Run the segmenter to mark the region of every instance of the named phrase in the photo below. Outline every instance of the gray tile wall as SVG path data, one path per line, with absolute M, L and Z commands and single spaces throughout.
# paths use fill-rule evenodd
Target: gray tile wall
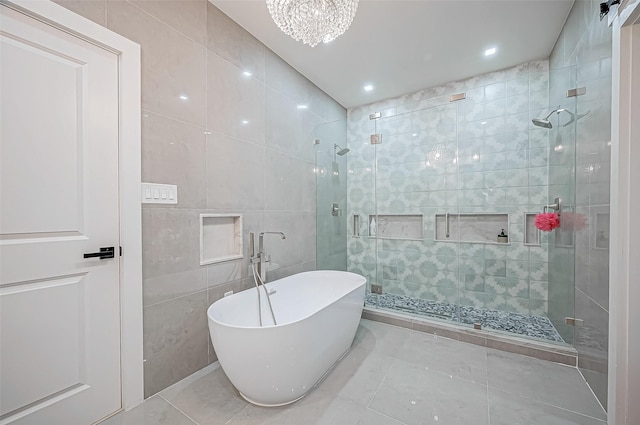
M 315 268 L 316 250 L 316 214 L 313 131 L 316 126 L 346 119 L 347 111 L 206 0 L 139 1 L 105 0 L 70 1 L 58 0 L 60 4 L 142 45 L 142 121 L 143 181 L 179 185 L 179 204 L 169 206 L 145 205 L 143 209 L 143 248 L 145 396 L 152 395 L 216 360 L 208 335 L 206 309 L 226 291 L 243 289 L 252 285 L 248 272 L 248 233 L 268 230 L 285 231 L 287 240 L 266 239 L 266 248 L 279 268 L 268 273 L 268 279 L 272 279 Z M 243 214 L 245 257 L 241 260 L 206 266 L 199 265 L 199 214 L 204 212 L 238 212 Z
M 575 87 L 587 87 L 587 94 L 576 99 L 578 118 L 575 139 L 575 208 L 578 219 L 575 233 L 575 317 L 584 320 L 584 325 L 575 328 L 574 345 L 578 352 L 578 364 L 587 381 L 602 404 L 606 407 L 607 399 L 608 317 L 609 209 L 611 109 L 611 75 L 612 33 L 606 21 L 599 20 L 599 1 L 576 1 L 550 58 L 553 79 L 553 70 L 575 66 Z M 552 264 L 549 270 L 555 270 Z

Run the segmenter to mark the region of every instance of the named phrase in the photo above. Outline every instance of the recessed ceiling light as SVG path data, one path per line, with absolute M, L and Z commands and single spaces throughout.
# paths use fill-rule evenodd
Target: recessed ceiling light
M 246 77 L 251 77 L 253 74 L 249 71 L 245 71 L 241 73 Z
M 298 106 L 297 104 L 297 109 L 308 109 L 308 105 L 304 104 L 299 104 Z
M 184 101 L 188 100 L 189 99 L 188 96 L 184 95 L 180 95 L 179 98 Z
M 487 123 L 487 121 L 483 121 L 479 124 L 484 125 L 488 124 Z
M 247 120 L 243 120 L 240 122 L 244 125 L 250 124 L 249 123 L 249 121 Z
M 496 48 L 494 47 L 489 49 L 488 49 L 484 51 L 485 56 L 489 56 L 495 54 L 496 52 Z
M 374 89 L 373 85 L 369 84 L 368 84 L 363 87 L 365 91 L 369 92 L 373 90 Z

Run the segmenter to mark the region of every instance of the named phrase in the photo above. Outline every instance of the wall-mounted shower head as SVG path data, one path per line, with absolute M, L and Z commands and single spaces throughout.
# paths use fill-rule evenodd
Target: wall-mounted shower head
M 551 122 L 546 119 L 534 118 L 533 117 L 532 122 L 535 126 L 547 128 L 552 128 L 552 126 Z
M 564 108 L 559 108 L 552 111 L 544 118 L 532 118 L 532 122 L 535 126 L 547 128 L 549 129 L 553 127 L 553 126 L 549 118 L 553 113 L 559 114 L 562 112 L 566 112 L 571 115 L 571 120 L 567 123 L 562 126 L 565 126 L 573 122 L 574 118 L 574 114 Z
M 334 150 L 337 155 L 342 156 L 349 152 L 351 150 L 348 148 L 343 148 L 336 144 L 334 144 Z

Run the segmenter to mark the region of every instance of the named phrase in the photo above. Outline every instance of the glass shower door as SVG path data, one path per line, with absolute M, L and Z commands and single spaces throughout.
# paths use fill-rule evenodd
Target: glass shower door
M 549 121 L 551 128 L 538 127 L 534 130 L 542 136 L 546 133 L 549 147 L 549 190 L 548 195 L 549 203 L 553 203 L 555 198 L 561 198 L 560 212 L 560 227 L 547 235 L 549 268 L 548 289 L 548 316 L 566 343 L 573 344 L 575 327 L 566 323 L 566 318 L 573 318 L 575 307 L 575 280 L 576 276 L 575 261 L 575 250 L 576 231 L 580 232 L 586 222 L 586 217 L 576 207 L 576 125 L 579 117 L 577 109 L 577 97 L 567 97 L 567 90 L 576 88 L 576 66 L 564 68 L 550 71 Z
M 377 242 L 375 235 L 371 234 L 370 218 L 375 217 L 376 210 L 375 183 L 376 156 L 375 145 L 371 145 L 371 136 L 375 131 L 375 122 L 370 121 L 370 132 L 357 132 L 350 134 L 348 160 L 348 176 L 347 199 L 348 208 L 347 267 L 348 271 L 362 275 L 367 278 L 366 304 L 377 308 L 377 299 L 371 294 L 379 285 L 376 260 Z
M 457 189 L 457 137 L 456 133 L 457 107 L 455 103 L 447 102 L 436 106 L 383 117 L 375 121 L 372 138 L 369 142 L 369 154 L 373 163 L 373 215 L 366 217 L 370 240 L 368 249 L 373 250 L 375 262 L 375 283 L 380 294 L 371 294 L 371 304 L 408 314 L 445 320 L 457 320 L 460 281 L 459 272 L 458 240 L 453 234 L 458 210 Z M 445 236 L 450 225 L 451 236 Z

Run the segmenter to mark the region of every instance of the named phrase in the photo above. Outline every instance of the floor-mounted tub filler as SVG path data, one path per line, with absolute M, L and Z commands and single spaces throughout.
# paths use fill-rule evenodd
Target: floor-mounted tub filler
M 274 325 L 267 299 L 261 286 L 262 328 L 258 314 L 258 295 L 255 287 L 221 299 L 210 306 L 207 313 L 211 338 L 221 366 L 229 379 L 247 401 L 262 406 L 277 406 L 291 403 L 301 398 L 320 382 L 323 378 L 351 347 L 363 309 L 366 281 L 364 277 L 353 273 L 336 271 L 313 271 L 298 274 L 267 283 L 266 287 L 271 302 L 277 325 Z

